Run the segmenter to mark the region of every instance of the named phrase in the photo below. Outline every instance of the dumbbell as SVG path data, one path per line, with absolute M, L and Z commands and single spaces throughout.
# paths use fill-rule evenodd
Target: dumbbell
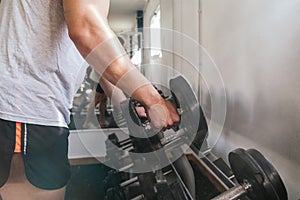
M 254 200 L 288 200 L 287 192 L 283 182 L 274 166 L 257 150 L 253 149 L 245 150 L 240 148 L 235 150 L 229 154 L 229 160 L 231 168 L 239 185 L 238 185 L 219 195 L 213 198 L 212 200 L 234 200 L 238 199 L 243 196 L 246 196 Z
M 161 170 L 155 172 L 157 173 L 147 173 L 139 174 L 136 176 L 119 184 L 117 187 L 122 188 L 126 191 L 128 191 L 124 188 L 129 187 L 134 185 L 138 188 L 135 188 L 135 194 L 133 195 L 142 194 L 137 196 L 136 197 L 141 197 L 141 196 L 145 197 L 149 199 L 158 199 L 156 200 L 163 199 L 174 199 L 171 194 L 176 194 L 176 199 L 185 199 L 183 194 L 183 190 L 184 190 L 180 184 L 174 180 L 172 181 L 174 182 L 168 182 L 166 176 L 173 172 L 170 168 L 164 172 Z
M 106 146 L 106 154 L 107 152 L 106 158 L 106 162 L 112 164 L 116 167 L 121 168 L 129 164 L 128 162 L 129 156 L 125 154 L 125 149 L 129 149 L 132 145 L 131 139 L 129 138 L 123 140 L 119 140 L 119 139 L 115 133 L 111 133 L 113 134 L 110 134 L 105 142 Z
M 122 112 L 127 122 L 128 127 L 130 134 L 134 133 L 131 138 L 133 139 L 133 146 L 137 149 L 138 152 L 151 152 L 181 137 L 183 143 L 193 144 L 199 149 L 204 139 L 207 135 L 207 124 L 203 114 L 203 112 L 195 94 L 189 83 L 181 75 L 170 80 L 170 86 L 171 96 L 167 97 L 167 100 L 171 101 L 176 107 L 180 116 L 180 122 L 177 128 L 173 128 L 177 131 L 173 135 L 165 138 L 163 133 L 160 135 L 153 135 L 153 130 L 146 125 L 139 117 L 135 109 L 136 105 L 132 99 L 128 99 L 121 103 Z M 138 142 L 134 141 L 138 137 Z
M 135 100 L 129 99 L 121 103 L 121 107 L 123 115 L 126 121 L 134 149 L 133 152 L 141 156 L 133 157 L 134 166 L 144 166 L 151 168 L 155 171 L 161 167 L 163 167 L 162 163 L 171 163 L 165 151 L 172 152 L 173 158 L 181 154 L 178 147 L 184 144 L 191 144 L 195 143 L 197 147 L 201 147 L 202 142 L 207 135 L 207 125 L 202 110 L 195 94 L 188 82 L 181 76 L 175 78 L 170 80 L 170 86 L 171 96 L 167 97 L 167 100 L 171 101 L 176 107 L 180 116 L 180 122 L 178 127 L 174 128 L 175 133 L 165 136 L 163 132 L 155 134 L 151 128 L 139 118 L 138 114 L 135 109 L 138 104 Z M 140 184 L 145 186 L 146 188 L 151 187 L 150 184 Z M 150 195 L 154 192 L 146 192 L 146 195 Z M 197 133 L 201 133 L 200 137 Z M 162 151 L 159 150 L 164 147 Z
M 131 143 L 131 139 L 129 138 L 123 140 L 119 140 L 119 139 L 115 133 L 111 133 L 113 134 L 108 135 L 108 140 L 113 144 L 118 147 L 123 149 L 127 147 L 126 146 L 130 145 Z

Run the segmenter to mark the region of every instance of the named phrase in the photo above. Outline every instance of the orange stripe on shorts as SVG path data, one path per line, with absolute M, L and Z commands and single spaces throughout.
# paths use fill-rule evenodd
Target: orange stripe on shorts
M 21 124 L 20 122 L 16 122 L 16 139 L 14 152 L 16 153 L 20 153 L 22 152 L 21 147 Z

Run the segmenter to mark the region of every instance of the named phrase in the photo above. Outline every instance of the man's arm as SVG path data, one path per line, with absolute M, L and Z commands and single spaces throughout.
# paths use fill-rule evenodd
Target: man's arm
M 108 13 L 109 7 L 109 0 L 64 0 L 63 3 L 65 16 L 68 27 L 70 37 L 83 57 L 86 58 L 91 51 L 96 48 L 97 45 L 109 38 L 115 37 L 113 31 L 109 28 L 107 20 Z
M 111 99 L 114 106 L 120 111 L 120 103 L 127 99 L 124 93 L 118 88 L 113 85 L 108 81 L 102 77 L 99 79 L 99 83 L 105 94 Z
M 135 99 L 142 103 L 145 107 L 151 120 L 155 127 L 164 128 L 171 126 L 174 122 L 178 122 L 179 118 L 175 108 L 170 103 L 165 101 L 145 77 L 137 71 L 126 53 L 124 54 L 124 50 L 122 46 L 116 42 L 117 38 L 108 25 L 107 18 L 109 7 L 109 0 L 64 0 L 64 8 L 65 16 L 68 27 L 70 37 L 81 54 L 96 71 L 104 76 L 108 81 L 117 86 Z

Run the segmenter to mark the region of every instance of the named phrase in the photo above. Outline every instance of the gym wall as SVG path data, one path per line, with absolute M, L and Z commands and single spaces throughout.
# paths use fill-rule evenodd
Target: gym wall
M 212 0 L 202 0 L 201 32 L 201 42 L 217 65 L 224 80 L 226 92 L 227 108 L 227 114 L 223 132 L 214 150 L 219 155 L 225 158 L 229 151 L 237 147 L 254 148 L 261 150 L 266 157 L 273 162 L 283 179 L 287 187 L 290 199 L 300 199 L 299 187 L 300 173 L 300 158 L 299 154 L 300 138 L 299 120 L 300 116 L 300 96 L 299 89 L 300 81 L 299 77 L 300 71 L 299 65 L 300 61 L 300 28 L 299 24 L 300 14 L 300 1 L 262 0 L 228 0 L 224 1 Z M 211 84 L 209 88 L 213 88 L 210 95 L 214 98 L 220 99 L 224 98 L 219 94 L 220 86 Z M 208 97 L 206 92 L 202 90 L 204 100 Z M 201 69 L 206 70 L 204 62 Z
M 234 0 L 219 1 L 215 0 L 189 0 L 189 4 L 182 0 L 150 0 L 144 16 L 145 27 L 149 27 L 150 21 L 157 6 L 160 5 L 161 13 L 161 23 L 162 27 L 180 32 L 199 42 L 217 66 L 224 82 L 224 87 L 216 82 L 210 82 L 205 86 L 205 76 L 199 79 L 189 68 L 188 63 L 178 56 L 166 53 L 158 60 L 152 61 L 148 51 L 144 51 L 144 61 L 161 63 L 170 66 L 187 76 L 196 92 L 200 88 L 198 93 L 210 125 L 217 122 L 211 120 L 211 99 L 221 102 L 226 100 L 226 118 L 222 133 L 216 145 L 211 141 L 213 152 L 227 160 L 227 156 L 230 151 L 238 147 L 258 149 L 274 164 L 282 177 L 287 187 L 290 199 L 299 199 L 300 161 L 299 151 L 300 141 L 300 130 L 299 126 L 300 112 L 299 74 L 300 52 L 299 22 L 300 16 L 300 1 L 262 0 L 246 0 L 242 1 Z M 177 52 L 191 56 L 192 62 L 199 63 L 198 68 L 203 74 L 211 69 L 212 64 L 210 60 L 204 58 L 201 52 L 184 41 L 177 38 L 163 38 L 162 47 L 169 45 Z M 149 79 L 159 77 L 163 82 L 172 75 L 167 73 L 162 75 L 160 71 L 145 68 L 144 72 Z M 145 32 L 145 42 L 150 44 L 149 33 Z M 214 132 L 210 130 L 210 138 L 214 137 Z M 225 88 L 226 96 L 221 91 Z M 216 124 L 222 127 L 224 124 Z
M 153 17 L 158 6 L 160 7 L 161 15 L 161 40 L 162 58 L 152 58 L 148 49 L 145 50 L 143 59 L 144 63 L 151 64 L 144 67 L 143 71 L 148 78 L 157 82 L 161 82 L 164 84 L 168 84 L 167 80 L 178 72 L 182 74 L 190 80 L 192 86 L 196 93 L 198 93 L 199 83 L 199 77 L 197 72 L 199 69 L 199 57 L 198 48 L 190 49 L 189 42 L 196 40 L 195 45 L 199 39 L 199 14 L 198 10 L 199 4 L 199 0 L 189 0 L 188 4 L 183 0 L 153 0 L 149 1 L 144 13 L 144 25 L 146 28 L 144 31 L 144 40 L 146 46 L 151 46 L 151 34 L 148 28 L 150 27 L 152 17 Z M 189 63 L 189 62 L 193 62 L 193 66 Z M 189 15 L 184 14 L 189 12 Z M 170 53 L 169 50 L 173 50 Z

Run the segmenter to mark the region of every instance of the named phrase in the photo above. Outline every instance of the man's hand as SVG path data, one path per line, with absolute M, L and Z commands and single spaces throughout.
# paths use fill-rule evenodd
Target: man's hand
M 135 109 L 137 113 L 140 118 L 147 118 L 147 114 L 145 109 L 143 108 L 145 107 L 136 107 Z
M 174 125 L 178 123 L 180 119 L 179 115 L 178 115 L 176 107 L 170 102 L 162 98 L 161 96 L 153 86 L 152 84 L 146 84 L 136 89 L 132 96 L 135 99 L 141 103 L 145 108 L 146 114 L 147 112 L 147 117 L 151 124 L 151 125 L 155 130 L 155 132 L 162 130 L 165 130 L 172 127 Z M 141 116 L 139 113 L 138 111 L 139 116 Z
M 163 131 L 170 128 L 179 122 L 180 119 L 175 106 L 170 102 L 166 100 L 162 99 L 160 102 L 151 106 L 150 107 L 147 111 L 149 120 L 150 120 L 151 126 L 157 131 L 163 130 L 161 131 Z

